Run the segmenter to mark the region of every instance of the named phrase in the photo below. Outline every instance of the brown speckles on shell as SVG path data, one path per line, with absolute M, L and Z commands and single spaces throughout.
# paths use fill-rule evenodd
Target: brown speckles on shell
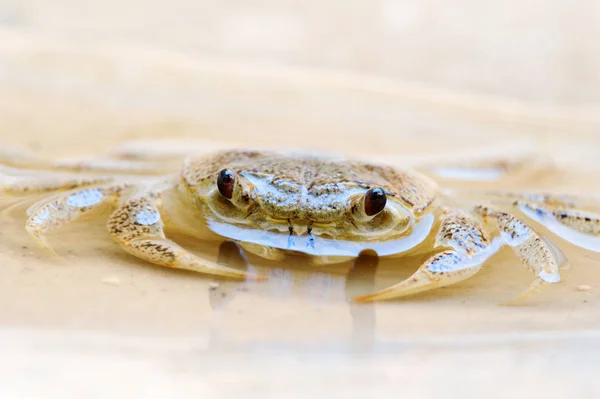
M 252 196 L 264 209 L 270 215 L 277 218 L 308 218 L 315 221 L 335 220 L 343 217 L 349 196 L 364 192 L 372 187 L 380 187 L 384 189 L 389 199 L 399 201 L 414 213 L 423 212 L 437 196 L 437 185 L 432 180 L 415 172 L 400 170 L 391 167 L 355 161 L 296 155 L 289 155 L 273 152 L 263 152 L 232 150 L 188 160 L 183 171 L 183 180 L 191 187 L 209 187 L 214 184 L 217 173 L 224 168 L 230 169 L 241 175 L 263 180 L 268 183 L 268 188 L 254 189 Z
M 182 179 L 190 186 L 194 186 L 208 179 L 215 180 L 217 173 L 226 167 L 238 173 L 242 170 L 238 167 L 232 165 L 246 165 L 258 158 L 262 157 L 263 152 L 249 151 L 239 151 L 231 150 L 213 153 L 202 157 L 187 159 L 182 171 Z

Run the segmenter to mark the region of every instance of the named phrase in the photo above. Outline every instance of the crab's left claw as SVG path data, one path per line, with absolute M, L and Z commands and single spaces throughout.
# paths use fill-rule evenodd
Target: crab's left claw
M 266 280 L 265 276 L 252 274 L 244 271 L 224 266 L 210 260 L 201 258 L 191 253 L 165 237 L 161 215 L 161 203 L 159 194 L 147 193 L 136 197 L 131 198 L 123 203 L 109 218 L 108 227 L 109 232 L 124 250 L 137 257 L 158 265 L 178 269 L 182 269 L 217 276 L 240 279 Z

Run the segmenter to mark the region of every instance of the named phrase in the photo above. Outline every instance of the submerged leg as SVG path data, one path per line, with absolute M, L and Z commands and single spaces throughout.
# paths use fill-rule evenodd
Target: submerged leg
M 171 163 L 144 161 L 139 161 L 125 160 L 106 158 L 99 158 L 95 159 L 69 159 L 53 161 L 50 166 L 53 170 L 60 170 L 80 172 L 95 172 L 123 174 L 142 175 L 157 175 L 166 174 L 177 171 L 181 167 L 181 163 Z
M 477 206 L 474 210 L 486 220 L 490 219 L 494 221 L 500 232 L 500 236 L 503 242 L 512 247 L 515 253 L 525 265 L 543 281 L 549 283 L 555 283 L 560 281 L 559 269 L 556 255 L 546 242 L 531 228 L 518 218 L 512 214 L 498 210 L 489 206 Z
M 45 161 L 32 152 L 22 149 L 11 148 L 7 148 L 3 145 L 0 149 L 0 164 L 5 165 L 21 168 L 24 167 L 37 167 L 46 165 Z
M 559 267 L 557 255 L 549 244 L 543 239 L 531 228 L 518 218 L 510 213 L 500 211 L 490 206 L 477 206 L 474 210 L 486 220 L 490 219 L 494 221 L 497 227 L 500 232 L 500 236 L 503 242 L 511 247 L 524 265 L 531 271 L 539 277 L 526 290 L 513 301 L 518 301 L 526 298 L 538 292 L 542 286 L 548 283 L 558 283 L 560 280 Z
M 562 206 L 555 206 L 529 201 L 521 200 L 513 203 L 526 217 L 539 223 L 555 234 L 567 241 L 577 246 L 593 252 L 600 252 L 600 214 L 595 212 L 585 211 L 579 208 Z
M 595 252 L 600 252 L 600 203 L 597 198 L 581 196 L 541 193 L 521 193 L 474 190 L 452 190 L 445 191 L 446 199 L 449 203 L 456 203 L 467 206 L 472 203 L 472 198 L 476 197 L 481 201 L 500 206 L 517 208 L 526 218 L 541 224 L 555 234 L 577 246 Z
M 254 275 L 228 267 L 222 266 L 215 262 L 201 258 L 191 253 L 165 237 L 160 211 L 161 202 L 159 194 L 149 193 L 128 200 L 117 209 L 110 217 L 108 224 L 108 229 L 113 238 L 119 243 L 124 250 L 137 257 L 155 264 L 172 268 L 182 269 L 219 276 L 238 278 L 256 278 L 260 279 L 264 277 Z
M 184 156 L 172 157 L 143 157 L 143 148 L 138 152 L 131 152 L 139 156 L 128 156 L 127 148 L 122 151 L 113 151 L 108 156 L 91 158 L 53 160 L 40 157 L 32 153 L 22 150 L 0 149 L 0 164 L 25 170 L 46 170 L 78 172 L 93 172 L 115 174 L 148 175 L 161 175 L 179 171 Z M 188 154 L 208 152 L 212 148 L 219 148 L 215 145 L 205 144 L 201 146 L 197 141 L 195 146 L 182 141 L 180 145 L 181 149 L 186 149 L 183 153 Z M 156 147 L 156 152 L 169 151 L 159 141 Z
M 521 200 L 515 202 L 515 205 L 527 213 L 532 212 L 541 219 L 542 223 L 544 218 L 552 217 L 559 223 L 578 232 L 595 236 L 600 236 L 600 215 L 596 213 L 580 210 L 572 206 L 557 205 L 551 204 L 542 204 L 531 201 Z
M 80 187 L 91 186 L 110 183 L 113 179 L 109 177 L 79 176 L 44 175 L 39 177 L 25 176 L 0 176 L 0 189 L 5 193 L 13 195 L 24 195 L 48 193 L 55 191 L 72 190 Z
M 109 151 L 112 157 L 123 159 L 138 160 L 164 161 L 181 160 L 190 155 L 199 155 L 229 148 L 234 148 L 239 145 L 236 143 L 225 143 L 212 140 L 184 139 L 146 139 L 142 140 L 135 140 L 122 143 Z
M 549 159 L 530 153 L 523 153 L 510 157 L 488 156 L 484 158 L 476 159 L 468 161 L 450 162 L 439 164 L 424 165 L 416 169 L 418 169 L 436 179 L 446 180 L 480 182 L 492 182 L 504 179 L 522 179 L 527 178 L 544 171 L 552 170 L 553 166 Z
M 108 199 L 116 200 L 125 186 L 111 186 L 88 188 L 81 189 L 55 197 L 36 206 L 32 211 L 29 218 L 26 223 L 26 229 L 30 236 L 44 249 L 54 255 L 56 254 L 48 242 L 46 236 L 47 233 L 63 226 L 89 212 Z

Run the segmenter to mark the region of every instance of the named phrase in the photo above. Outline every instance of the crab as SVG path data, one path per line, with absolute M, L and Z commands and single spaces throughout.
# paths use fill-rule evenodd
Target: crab
M 371 250 L 384 257 L 399 258 L 410 251 L 418 251 L 428 239 L 434 242 L 430 257 L 408 278 L 392 286 L 354 299 L 360 302 L 394 299 L 458 283 L 475 275 L 489 258 L 503 246 L 511 247 L 518 258 L 536 277 L 520 298 L 527 297 L 545 285 L 559 282 L 563 255 L 549 240 L 538 233 L 525 219 L 506 209 L 506 205 L 560 234 L 564 233 L 581 245 L 600 235 L 600 215 L 579 209 L 573 197 L 542 194 L 516 194 L 488 192 L 480 202 L 472 196 L 441 189 L 431 174 L 346 157 L 260 150 L 220 149 L 209 153 L 187 156 L 178 172 L 170 173 L 159 166 L 165 164 L 137 158 L 144 152 L 121 151 L 119 160 L 66 162 L 46 164 L 29 159 L 5 163 L 21 166 L 50 167 L 56 170 L 87 173 L 41 174 L 21 172 L 9 178 L 5 176 L 4 191 L 11 193 L 42 193 L 47 196 L 28 210 L 27 232 L 44 250 L 54 253 L 46 235 L 107 202 L 115 208 L 107 223 L 108 234 L 128 253 L 157 265 L 235 279 L 261 279 L 265 277 L 221 265 L 184 249 L 165 235 L 164 228 L 166 222 L 200 239 L 208 239 L 207 231 L 234 242 L 246 251 L 267 259 L 282 262 L 292 253 L 307 256 L 315 265 L 341 262 Z

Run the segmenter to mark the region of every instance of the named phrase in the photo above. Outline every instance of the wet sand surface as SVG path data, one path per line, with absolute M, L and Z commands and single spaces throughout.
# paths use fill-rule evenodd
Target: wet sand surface
M 597 397 L 600 387 L 596 376 L 600 358 L 600 255 L 576 247 L 544 230 L 571 261 L 560 282 L 519 306 L 502 306 L 526 288 L 532 277 L 507 248 L 500 251 L 476 277 L 451 287 L 391 303 L 355 304 L 348 299 L 406 278 L 425 258 L 420 255 L 394 262 L 365 258 L 335 266 L 316 267 L 297 257 L 283 264 L 248 257 L 252 265 L 264 265 L 270 281 L 258 283 L 218 280 L 148 265 L 122 252 L 105 233 L 106 209 L 52 234 L 51 243 L 67 262 L 57 263 L 35 247 L 22 228 L 25 218 L 23 207 L 3 213 L 0 239 L 0 397 L 11 397 L 257 397 L 272 398 L 319 397 L 428 397 L 451 394 L 455 397 Z M 201 139 L 250 146 L 315 148 L 407 162 L 422 156 L 434 159 L 528 151 L 554 159 L 558 169 L 491 187 L 600 195 L 596 182 L 600 173 L 596 151 L 597 109 L 553 104 L 540 107 L 519 103 L 516 107 L 492 97 L 441 96 L 435 92 L 365 77 L 261 64 L 249 66 L 191 55 L 115 45 L 97 47 L 92 51 L 75 40 L 62 40 L 9 29 L 0 31 L 2 58 L 0 80 L 0 141 L 8 146 L 25 148 L 47 157 L 83 156 L 101 153 L 126 140 L 145 138 Z M 184 245 L 226 263 L 242 266 L 234 249 L 228 251 L 184 237 L 176 237 Z

